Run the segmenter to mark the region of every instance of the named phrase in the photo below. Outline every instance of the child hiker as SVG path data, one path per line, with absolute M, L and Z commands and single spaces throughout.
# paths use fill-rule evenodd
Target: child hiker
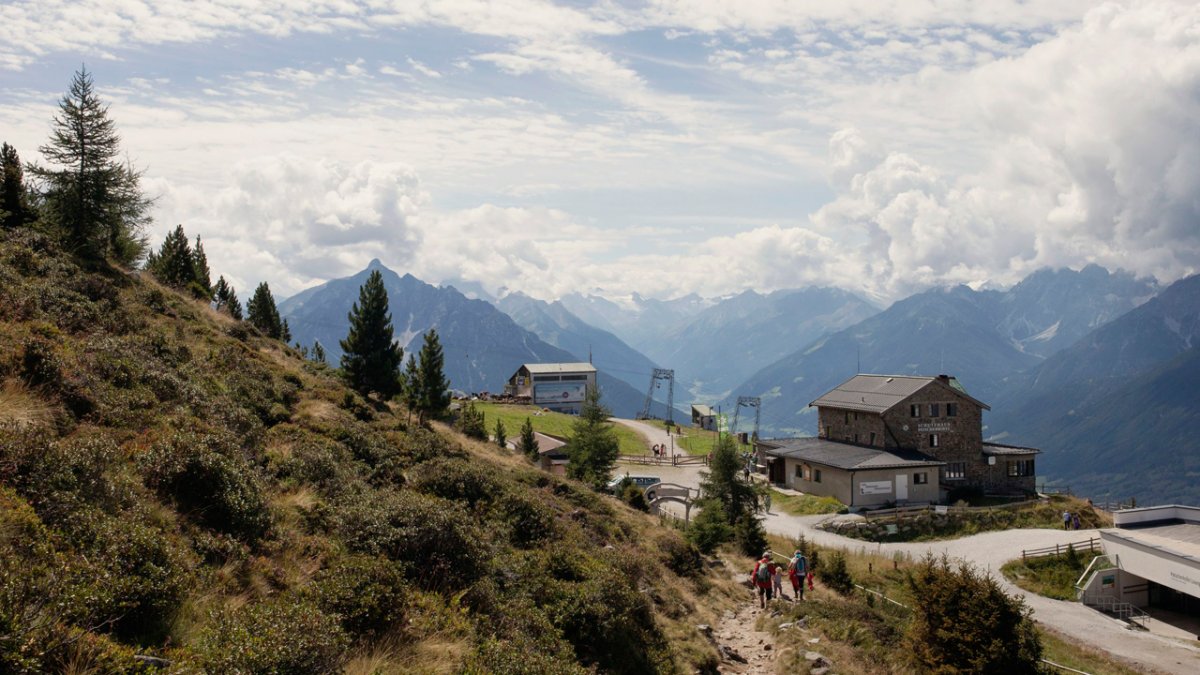
M 807 560 L 800 550 L 797 550 L 788 565 L 788 575 L 794 591 L 794 599 L 803 600 L 804 586 L 808 571 L 808 567 Z
M 772 581 L 774 596 L 781 599 L 786 597 L 783 592 L 782 580 L 784 575 L 782 566 L 773 564 Z

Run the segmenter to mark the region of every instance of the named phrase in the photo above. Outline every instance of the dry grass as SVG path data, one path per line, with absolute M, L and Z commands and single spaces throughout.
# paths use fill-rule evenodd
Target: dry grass
M 0 384 L 0 424 L 8 423 L 23 426 L 38 426 L 51 423 L 54 415 L 54 408 L 39 397 L 21 382 L 9 379 Z
M 435 634 L 417 642 L 382 641 L 369 650 L 351 656 L 343 669 L 344 675 L 398 675 L 419 674 L 437 675 L 459 672 L 464 658 L 471 648 L 467 641 L 444 635 Z

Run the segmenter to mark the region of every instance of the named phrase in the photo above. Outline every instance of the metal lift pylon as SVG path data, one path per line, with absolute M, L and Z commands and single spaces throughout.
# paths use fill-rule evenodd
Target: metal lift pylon
M 653 393 L 657 383 L 661 380 L 666 380 L 668 384 L 667 408 L 666 421 L 673 425 L 673 399 L 674 371 L 670 369 L 654 368 L 652 374 L 643 409 L 638 419 L 653 419 L 651 415 L 651 409 L 653 402 Z
M 758 439 L 761 414 L 761 397 L 738 396 L 735 410 L 733 424 L 730 431 L 736 436 L 740 410 L 743 407 L 751 407 L 755 409 L 755 414 L 753 439 Z

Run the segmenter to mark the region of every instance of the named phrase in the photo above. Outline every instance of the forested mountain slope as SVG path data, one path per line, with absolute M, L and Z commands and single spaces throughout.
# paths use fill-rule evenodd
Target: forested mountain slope
M 326 366 L 302 360 L 295 351 L 148 279 L 97 263 L 84 269 L 39 233 L 0 231 L 0 655 L 0 672 L 142 672 L 134 653 L 166 658 L 172 672 L 329 673 L 348 668 L 358 672 L 687 672 L 716 663 L 715 651 L 693 628 L 716 620 L 696 600 L 707 585 L 694 551 L 675 533 L 613 500 L 531 468 L 521 459 L 446 431 L 413 428 L 403 411 L 377 408 L 348 391 Z

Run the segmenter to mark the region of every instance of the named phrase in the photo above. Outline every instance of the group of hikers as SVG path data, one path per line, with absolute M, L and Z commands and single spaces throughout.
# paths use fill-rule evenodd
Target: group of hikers
M 751 582 L 756 589 L 761 608 L 765 609 L 767 602 L 776 597 L 795 601 L 804 599 L 804 588 L 806 583 L 810 591 L 813 587 L 813 574 L 807 559 L 800 550 L 796 550 L 786 567 L 773 561 L 769 551 L 764 553 L 751 572 Z M 783 593 L 782 580 L 785 573 L 790 581 L 794 595 L 790 598 Z
M 655 444 L 652 448 L 655 457 L 669 457 L 669 451 L 666 444 Z
M 1062 518 L 1064 529 L 1071 530 L 1077 530 L 1081 528 L 1081 522 L 1078 514 L 1067 511 L 1063 511 Z

